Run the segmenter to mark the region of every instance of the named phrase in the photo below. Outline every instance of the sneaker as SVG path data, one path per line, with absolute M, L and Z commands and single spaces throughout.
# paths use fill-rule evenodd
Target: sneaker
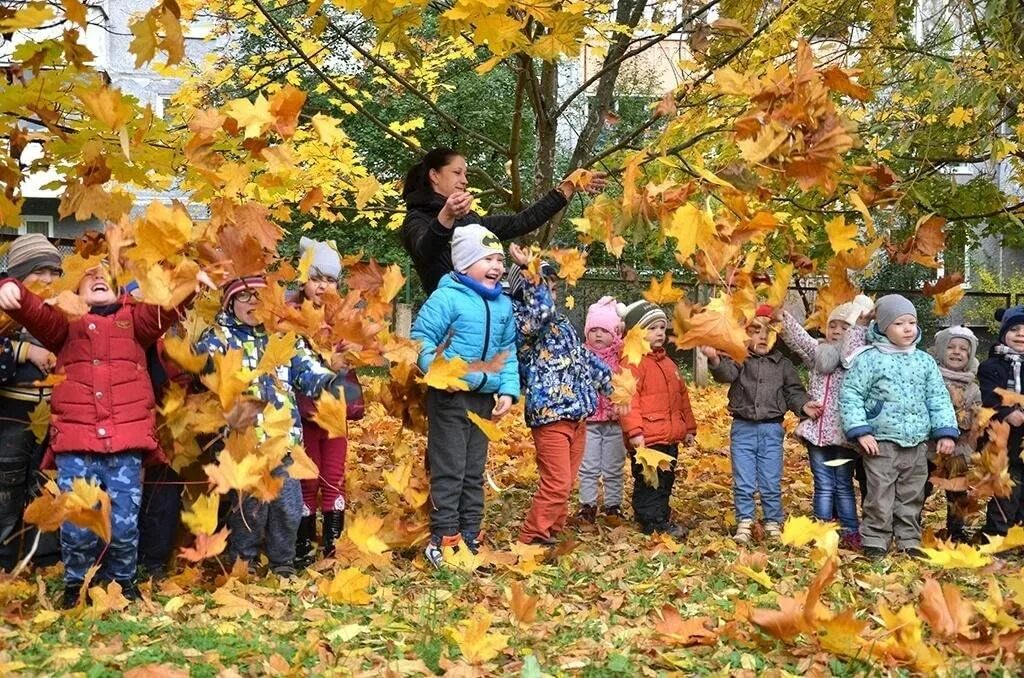
M 582 504 L 579 509 L 577 516 L 578 520 L 583 523 L 592 523 L 596 521 L 597 513 L 597 509 L 595 505 L 591 504 Z
M 295 567 L 289 564 L 271 566 L 271 572 L 281 578 L 287 578 L 296 577 L 297 571 Z
M 603 510 L 603 514 L 605 517 L 622 519 L 624 517 L 619 505 L 614 505 L 610 506 L 605 506 Z
M 477 532 L 463 532 L 461 536 L 462 541 L 473 555 L 477 555 L 482 547 L 484 538 L 484 534 L 481 530 Z
M 666 522 L 659 531 L 663 532 L 677 541 L 683 541 L 689 536 L 689 529 L 682 525 L 672 522 Z
M 862 553 L 865 557 L 871 560 L 876 561 L 883 559 L 888 555 L 887 549 L 870 546 L 863 546 Z
M 765 535 L 772 541 L 780 541 L 782 534 L 782 530 L 779 522 L 769 521 L 764 524 Z
M 747 544 L 751 541 L 753 522 L 753 520 L 747 519 L 743 519 L 738 522 L 735 534 L 733 540 L 738 544 Z
M 78 604 L 82 594 L 81 584 L 69 584 L 65 586 L 62 597 L 62 602 L 61 604 L 63 609 L 74 609 Z
M 901 547 L 899 550 L 900 553 L 906 556 L 917 559 L 927 559 L 928 555 L 918 546 L 910 546 L 908 547 Z
M 444 565 L 444 547 L 455 547 L 461 542 L 461 535 L 442 535 L 436 534 L 431 536 L 430 540 L 424 551 L 425 559 L 433 566 L 438 569 L 442 569 Z
M 840 548 L 845 550 L 857 552 L 861 550 L 862 546 L 861 537 L 858 532 L 850 532 L 841 536 L 840 541 Z

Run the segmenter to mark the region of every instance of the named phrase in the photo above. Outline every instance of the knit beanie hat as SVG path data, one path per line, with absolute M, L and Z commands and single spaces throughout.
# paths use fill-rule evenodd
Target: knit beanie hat
M 313 251 L 310 272 L 310 276 L 325 276 L 337 280 L 340 276 L 342 268 L 339 253 L 328 243 L 301 236 L 299 244 L 300 257 L 305 256 L 309 249 Z
M 451 242 L 451 253 L 454 270 L 462 274 L 475 263 L 484 258 L 494 254 L 500 254 L 504 256 L 504 251 L 500 240 L 489 230 L 478 224 L 468 224 L 454 229 Z
M 230 309 L 233 298 L 242 291 L 266 288 L 268 286 L 266 279 L 262 276 L 246 276 L 248 277 L 237 278 L 230 281 L 224 285 L 222 296 L 222 307 L 226 310 Z
M 636 326 L 643 328 L 648 328 L 656 322 L 660 320 L 667 322 L 667 316 L 663 309 L 655 304 L 645 300 L 639 300 L 629 305 L 619 304 L 616 307 L 619 317 L 623 319 L 627 331 Z
M 1001 322 L 998 337 L 999 343 L 1004 343 L 1005 337 L 1008 331 L 1015 325 L 1024 324 L 1024 305 L 1019 305 L 1004 309 L 1000 309 L 996 311 L 994 315 L 996 320 Z
M 966 372 L 976 372 L 979 365 L 976 355 L 978 346 L 978 338 L 970 329 L 962 325 L 958 325 L 944 329 L 936 333 L 933 346 L 931 351 L 932 355 L 940 365 L 944 365 L 945 352 L 950 341 L 957 338 L 965 340 L 969 345 L 969 359 Z
M 850 325 L 855 324 L 862 315 L 870 312 L 874 307 L 874 302 L 865 295 L 861 294 L 856 296 L 854 300 L 840 304 L 829 314 L 828 322 L 835 320 L 840 320 Z
M 584 335 L 588 334 L 592 328 L 600 328 L 618 337 L 621 333 L 621 325 L 622 321 L 618 314 L 616 300 L 611 296 L 605 296 L 589 306 L 585 321 Z
M 897 294 L 892 294 L 881 297 L 875 304 L 875 322 L 880 332 L 884 333 L 887 328 L 899 317 L 905 315 L 912 315 L 916 320 L 917 314 L 916 307 L 907 298 Z
M 31 273 L 42 268 L 52 268 L 62 272 L 61 263 L 62 259 L 60 253 L 44 234 L 37 233 L 24 234 L 15 239 L 8 250 L 7 259 L 7 274 L 11 277 L 23 280 Z

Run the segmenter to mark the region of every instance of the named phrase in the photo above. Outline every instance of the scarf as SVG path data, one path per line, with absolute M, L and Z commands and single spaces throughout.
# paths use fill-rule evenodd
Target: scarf
M 964 384 L 970 384 L 976 380 L 976 375 L 969 371 L 952 370 L 939 363 L 938 366 L 944 380 L 947 380 Z
M 453 276 L 460 282 L 474 291 L 486 300 L 492 301 L 498 299 L 503 292 L 503 288 L 499 285 L 493 288 L 488 287 L 464 274 L 453 271 Z
M 609 346 L 601 349 L 596 348 L 587 343 L 586 347 L 593 353 L 603 362 L 610 367 L 618 364 L 622 343 L 620 339 L 616 338 Z
M 1021 363 L 1024 358 L 1024 354 L 1018 353 L 1006 345 L 1000 344 L 993 348 L 995 354 L 1000 356 L 1011 363 L 1013 377 L 1012 388 L 1017 393 L 1021 393 Z

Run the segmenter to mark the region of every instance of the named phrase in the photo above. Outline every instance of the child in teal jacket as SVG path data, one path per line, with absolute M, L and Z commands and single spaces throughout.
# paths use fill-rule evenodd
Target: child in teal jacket
M 869 345 L 855 353 L 840 392 L 840 415 L 847 439 L 858 442 L 864 453 L 867 488 L 861 531 L 864 554 L 872 558 L 884 557 L 894 537 L 898 550 L 918 555 L 921 536 L 920 517 L 928 474 L 926 440 L 936 439 L 939 454 L 951 454 L 959 431 L 952 403 L 935 360 L 930 355 L 916 348 L 921 338 L 915 306 L 901 295 L 886 295 L 876 302 L 876 319 L 868 329 Z
M 468 363 L 489 362 L 504 354 L 505 360 L 499 372 L 473 371 L 462 377 L 469 390 L 441 390 L 429 387 L 426 398 L 428 429 L 427 457 L 430 477 L 431 516 L 431 537 L 425 552 L 426 559 L 437 568 L 443 566 L 443 546 L 456 546 L 461 540 L 474 553 L 479 549 L 484 505 L 484 474 L 489 440 L 468 417 L 468 411 L 488 420 L 506 414 L 520 394 L 519 373 L 516 351 L 516 330 L 512 301 L 503 292 L 501 281 L 504 271 L 504 253 L 500 241 L 483 226 L 472 224 L 456 228 L 451 243 L 454 272 L 445 276 L 420 310 L 411 332 L 411 338 L 422 342 L 418 365 L 426 373 L 440 351 L 446 359 L 460 358 Z

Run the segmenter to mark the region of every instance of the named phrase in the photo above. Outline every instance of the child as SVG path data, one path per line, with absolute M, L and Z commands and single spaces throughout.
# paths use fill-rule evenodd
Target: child
M 824 340 L 813 339 L 792 315 L 782 309 L 775 315 L 782 320 L 780 337 L 804 362 L 810 371 L 809 398 L 822 404 L 820 417 L 802 420 L 795 431 L 807 446 L 814 486 L 813 507 L 815 519 L 828 522 L 838 517 L 841 529 L 841 542 L 846 549 L 860 550 L 859 521 L 853 483 L 853 461 L 832 467 L 827 462 L 852 458 L 839 419 L 838 396 L 845 373 L 841 358 L 864 345 L 866 326 L 858 322 L 874 307 L 870 299 L 860 294 L 854 301 L 838 305 L 829 315 Z
M 542 279 L 537 284 L 527 280 L 520 269 L 527 264 L 527 256 L 518 246 L 512 245 L 509 250 L 515 262 L 509 273 L 510 290 L 515 308 L 519 365 L 525 392 L 525 418 L 534 439 L 539 477 L 539 485 L 519 535 L 519 542 L 551 545 L 564 527 L 568 516 L 568 502 L 583 456 L 587 433 L 587 418 L 597 410 L 599 393 L 611 395 L 611 374 L 608 367 L 584 347 L 570 321 L 555 309 L 554 269 L 546 263 L 541 266 Z
M 0 284 L 0 306 L 57 355 L 55 371 L 67 378 L 53 387 L 50 445 L 42 466 L 56 465 L 58 487 L 69 492 L 75 479 L 82 478 L 100 484 L 111 500 L 111 540 L 105 548 L 95 533 L 68 523 L 61 527 L 61 542 L 65 573 L 64 606 L 76 606 L 88 568 L 100 561 L 99 581 L 118 581 L 126 598 L 136 599 L 139 595 L 136 583 L 139 508 L 142 496 L 142 464 L 163 459 L 155 434 L 155 398 L 146 365 L 146 351 L 176 319 L 176 314 L 152 305 L 136 303 L 129 298 L 118 299 L 102 266 L 86 271 L 78 285 L 78 295 L 89 307 L 89 313 L 73 321 L 13 279 Z
M 264 502 L 253 496 L 246 496 L 239 511 L 237 497 L 228 502 L 234 508 L 228 516 L 229 536 L 228 551 L 232 560 L 240 558 L 247 561 L 251 570 L 255 570 L 262 543 L 268 558 L 271 572 L 283 577 L 293 576 L 297 534 L 302 512 L 302 495 L 299 481 L 287 475 L 290 456 L 286 455 L 282 463 L 272 473 L 284 480 L 280 492 L 271 502 Z M 206 330 L 196 344 L 197 353 L 211 353 L 208 369 L 212 369 L 212 354 L 237 350 L 242 351 L 242 369 L 255 371 L 267 349 L 270 336 L 256 316 L 260 290 L 267 287 L 267 280 L 259 275 L 230 280 L 223 288 L 222 307 L 214 326 Z M 296 400 L 297 391 L 316 399 L 324 389 L 337 393 L 344 387 L 343 381 L 319 362 L 301 337 L 296 339 L 294 354 L 288 362 L 279 366 L 270 374 L 257 375 L 243 395 L 288 411 L 293 421 L 289 437 L 289 447 L 302 445 L 302 425 Z M 262 414 L 256 418 L 257 441 L 265 443 L 267 434 L 261 428 Z
M 312 543 L 316 536 L 317 498 L 322 514 L 322 534 L 320 542 L 326 558 L 334 555 L 336 542 L 344 528 L 345 496 L 345 474 L 348 440 L 344 437 L 331 437 L 314 419 L 315 403 L 300 393 L 297 400 L 302 418 L 303 438 L 306 451 L 319 470 L 318 478 L 302 480 L 303 514 L 300 523 L 296 550 L 300 566 L 312 562 L 314 551 Z M 328 244 L 303 237 L 300 241 L 300 255 L 304 256 L 309 249 L 313 252 L 308 280 L 301 289 L 296 304 L 308 299 L 316 307 L 323 306 L 323 296 L 330 288 L 337 289 L 342 268 L 339 253 Z M 340 375 L 350 383 L 350 392 L 359 387 L 354 372 L 339 361 L 330 366 L 338 369 Z M 362 412 L 362 398 L 345 400 L 349 418 L 354 419 L 357 410 Z
M 0 368 L 0 483 L 0 571 L 13 569 L 19 560 L 23 544 L 31 544 L 36 535 L 33 528 L 16 537 L 21 530 L 21 516 L 37 483 L 35 479 L 41 459 L 42 447 L 28 426 L 31 412 L 42 402 L 49 402 L 52 388 L 33 386 L 35 382 L 45 379 L 55 364 L 55 356 L 27 332 L 23 331 L 4 339 L 3 364 Z M 7 275 L 20 281 L 30 289 L 48 284 L 62 275 L 60 253 L 43 234 L 26 234 L 14 239 L 7 253 Z M 41 535 L 34 559 L 38 563 L 52 564 L 59 558 L 59 542 L 54 532 Z
M 586 444 L 582 463 L 579 470 L 580 519 L 585 522 L 592 522 L 596 519 L 597 509 L 598 483 L 604 480 L 603 513 L 608 516 L 621 517 L 621 509 L 625 455 L 625 446 L 616 406 L 603 394 L 599 394 L 598 407 L 587 423 Z M 607 295 L 589 307 L 585 322 L 586 347 L 615 373 L 620 371 L 620 355 L 622 347 L 621 329 L 622 322 L 618 315 L 616 300 Z
M 634 483 L 632 506 L 635 518 L 644 534 L 665 533 L 676 539 L 685 539 L 689 532 L 687 528 L 672 521 L 669 503 L 674 483 L 679 444 L 693 445 L 697 429 L 686 386 L 679 374 L 678 368 L 665 351 L 667 316 L 659 306 L 641 299 L 627 306 L 620 304 L 617 309 L 627 331 L 638 326 L 646 330 L 646 338 L 652 350 L 643 357 L 639 364 L 630 368 L 636 378 L 636 390 L 629 411 L 620 417 L 621 427 L 631 449 L 631 466 Z M 642 447 L 652 448 L 673 458 L 670 469 L 657 469 L 657 486 L 648 485 L 643 476 L 643 466 L 636 458 L 636 450 Z
M 428 388 L 426 399 L 428 426 L 427 457 L 429 466 L 431 509 L 430 524 L 431 536 L 425 551 L 426 560 L 437 568 L 443 567 L 445 546 L 456 546 L 461 539 L 474 554 L 478 551 L 482 539 L 481 526 L 484 504 L 484 473 L 489 439 L 466 415 L 469 411 L 486 420 L 506 414 L 519 396 L 518 362 L 515 353 L 515 325 L 512 302 L 503 292 L 500 282 L 504 272 L 504 252 L 498 238 L 477 223 L 456 228 L 452 236 L 451 253 L 455 271 L 442 277 L 439 285 L 419 311 L 410 337 L 421 342 L 419 366 L 426 373 L 440 351 L 447 360 L 458 357 L 469 363 L 494 360 L 500 354 L 508 355 L 498 373 L 475 371 L 462 377 L 469 390 L 443 390 Z
M 1013 485 L 1010 496 L 1004 498 L 994 497 L 990 500 L 983 532 L 987 535 L 1006 535 L 1010 527 L 1024 524 L 1024 461 L 1021 456 L 1024 439 L 1024 410 L 1018 405 L 1005 405 L 994 389 L 1001 388 L 1020 394 L 1022 390 L 1021 366 L 1024 359 L 1024 306 L 1016 306 L 996 312 L 996 319 L 1001 321 L 997 344 L 993 346 L 988 357 L 979 367 L 978 374 L 983 406 L 996 409 L 995 419 L 1004 421 L 1011 426 L 1007 445 L 1009 458 L 1009 472 Z
M 953 453 L 936 457 L 935 445 L 929 443 L 929 457 L 928 468 L 929 477 L 939 469 L 945 477 L 951 478 L 965 475 L 975 447 L 971 435 L 975 419 L 982 405 L 981 392 L 977 380 L 978 362 L 976 355 L 978 340 L 971 330 L 961 325 L 944 329 L 936 334 L 931 353 L 937 363 L 954 408 L 960 434 L 956 441 Z M 966 501 L 966 492 L 946 491 L 947 513 L 946 519 L 947 538 L 959 543 L 967 543 L 963 511 L 958 505 Z M 931 495 L 932 486 L 929 481 L 926 486 L 926 497 Z
M 921 337 L 915 306 L 901 295 L 887 295 L 876 301 L 875 320 L 868 328 L 868 345 L 854 356 L 840 392 L 840 414 L 847 439 L 858 442 L 864 452 L 863 460 L 867 479 L 867 496 L 864 503 L 861 533 L 864 554 L 873 559 L 884 558 L 894 537 L 899 551 L 918 555 L 921 536 L 920 514 L 924 499 L 927 467 L 926 439 L 938 439 L 937 452 L 942 455 L 951 454 L 960 433 L 951 401 L 935 361 L 926 353 L 915 348 Z
M 749 355 L 741 365 L 710 347 L 702 347 L 702 352 L 707 356 L 711 373 L 716 381 L 730 384 L 728 394 L 728 409 L 733 418 L 730 443 L 733 478 L 734 504 L 737 522 L 735 541 L 743 545 L 750 541 L 755 515 L 754 493 L 759 492 L 765 521 L 764 528 L 768 537 L 774 540 L 780 539 L 783 514 L 781 495 L 781 479 L 783 468 L 783 418 L 787 411 L 816 419 L 820 411 L 820 404 L 810 400 L 791 361 L 780 353 L 770 340 L 770 321 L 773 311 L 771 307 L 762 304 L 747 329 Z

